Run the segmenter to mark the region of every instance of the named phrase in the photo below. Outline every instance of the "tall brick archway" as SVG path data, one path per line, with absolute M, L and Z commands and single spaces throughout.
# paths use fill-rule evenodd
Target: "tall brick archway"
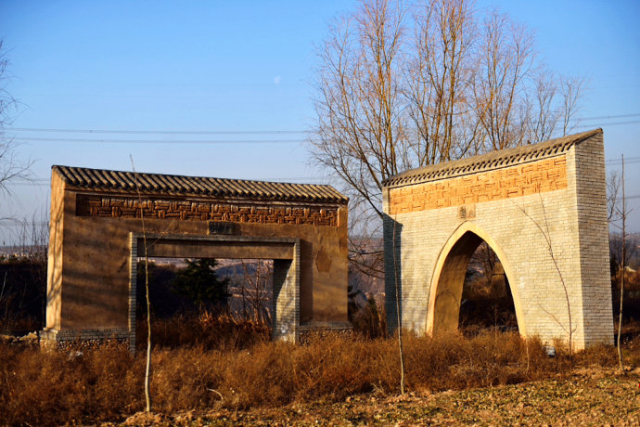
M 451 325 L 459 304 L 460 270 L 472 247 L 481 240 L 486 241 L 503 263 L 513 297 L 520 331 L 525 336 L 539 336 L 545 342 L 571 339 L 575 348 L 583 348 L 593 344 L 614 342 L 610 286 L 605 162 L 602 130 L 598 129 L 545 142 L 408 171 L 386 180 L 383 192 L 387 323 L 391 333 L 398 327 L 398 307 L 403 328 L 431 334 L 443 325 Z

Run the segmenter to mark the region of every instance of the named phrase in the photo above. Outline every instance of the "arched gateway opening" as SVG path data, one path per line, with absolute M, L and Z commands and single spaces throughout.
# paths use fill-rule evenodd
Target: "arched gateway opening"
M 495 253 L 484 241 L 478 247 L 472 256 L 467 269 L 465 281 L 463 287 L 458 326 L 459 331 L 466 336 L 475 336 L 482 330 L 489 330 L 506 332 L 518 330 L 515 308 L 509 284 L 500 261 Z
M 435 334 L 454 331 L 458 329 L 460 321 L 460 314 L 464 285 L 468 275 L 470 262 L 480 246 L 484 242 L 488 250 L 492 251 L 503 267 L 506 284 L 515 308 L 518 327 L 521 334 L 525 336 L 524 317 L 521 313 L 521 305 L 517 293 L 508 286 L 510 274 L 506 257 L 491 238 L 471 223 L 466 223 L 456 231 L 444 248 L 436 265 L 436 271 L 430 296 L 427 323 L 427 330 L 429 334 Z M 498 254 L 502 252 L 502 257 Z

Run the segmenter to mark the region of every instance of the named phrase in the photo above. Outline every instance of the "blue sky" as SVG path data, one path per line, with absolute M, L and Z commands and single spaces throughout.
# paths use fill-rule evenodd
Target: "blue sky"
M 27 215 L 37 211 L 48 213 L 48 180 L 52 164 L 131 170 L 131 155 L 138 171 L 238 178 L 328 183 L 326 173 L 311 164 L 303 133 L 315 122 L 312 100 L 314 73 L 317 62 L 313 47 L 325 38 L 332 18 L 357 6 L 355 1 L 121 1 L 44 1 L 4 0 L 0 2 L 0 34 L 11 62 L 9 91 L 21 102 L 20 111 L 7 133 L 22 141 L 18 155 L 36 160 L 31 172 L 39 179 L 35 184 L 17 183 L 12 186 L 15 198 L 0 197 L 0 216 Z M 608 170 L 618 168 L 621 153 L 631 160 L 627 168 L 628 195 L 640 195 L 640 160 L 640 128 L 640 2 L 636 0 L 528 0 L 478 1 L 479 9 L 498 7 L 534 31 L 540 57 L 554 72 L 585 77 L 588 85 L 579 115 L 587 119 L 579 130 L 600 127 L 604 128 Z M 53 133 L 14 131 L 10 128 L 52 129 L 273 132 L 252 134 L 157 135 Z M 281 141 L 267 144 L 151 144 L 74 142 L 70 139 L 93 140 L 242 140 Z M 640 197 L 629 200 L 635 209 L 631 219 L 632 229 L 640 232 Z M 7 235 L 7 227 L 0 227 L 0 245 Z M 36 138 L 59 139 L 39 142 Z

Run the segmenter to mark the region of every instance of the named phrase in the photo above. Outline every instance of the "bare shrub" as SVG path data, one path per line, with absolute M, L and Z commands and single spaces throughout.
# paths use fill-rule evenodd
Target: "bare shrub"
M 640 324 L 635 324 L 636 331 L 636 335 L 632 338 L 628 339 L 624 348 L 625 352 L 624 359 L 627 364 L 632 367 L 640 367 L 640 332 Z
M 387 331 L 386 316 L 384 304 L 379 304 L 375 297 L 376 296 L 369 294 L 363 307 L 358 307 L 354 314 L 351 316 L 351 320 L 353 331 L 367 338 L 378 338 L 387 336 Z
M 261 406 L 271 407 L 316 400 L 339 401 L 354 394 L 371 393 L 384 395 L 397 393 L 400 367 L 395 339 L 366 339 L 359 335 L 332 334 L 312 335 L 305 345 L 269 342 L 260 331 L 251 340 L 249 331 L 229 333 L 231 319 L 223 318 L 219 320 L 200 319 L 220 335 L 244 337 L 235 341 L 230 338 L 217 348 L 206 343 L 175 348 L 156 346 L 153 351 L 154 365 L 151 384 L 155 412 L 161 413 L 218 408 L 237 410 Z M 85 424 L 119 420 L 144 409 L 143 380 L 139 373 L 145 366 L 145 353 L 131 355 L 125 345 L 114 342 L 96 346 L 71 346 L 61 351 L 42 351 L 34 347 L 0 344 L 0 405 L 3 423 L 10 425 L 42 425 Z M 515 333 L 484 332 L 470 340 L 457 333 L 433 338 L 405 334 L 405 350 L 408 392 L 430 392 L 517 383 L 570 374 L 575 367 L 616 366 L 616 355 L 614 347 L 598 347 L 570 356 L 568 350 L 559 347 L 555 358 L 548 357 L 542 344 L 538 339 L 523 340 Z M 637 353 L 637 340 L 624 350 Z M 194 323 L 182 323 L 184 331 L 194 329 Z M 179 333 L 177 320 L 169 329 Z
M 143 402 L 136 397 L 142 395 L 142 380 L 136 373 L 142 365 L 144 359 L 133 359 L 126 346 L 116 343 L 111 343 L 96 349 L 91 349 L 81 352 L 75 351 L 41 351 L 36 348 L 24 348 L 12 346 L 3 346 L 0 350 L 0 405 L 3 409 L 2 422 L 6 425 L 59 425 L 65 423 L 80 423 L 84 420 L 104 420 L 118 418 L 124 412 L 135 412 L 143 408 Z
M 206 310 L 199 313 L 181 313 L 167 319 L 161 318 L 152 318 L 152 335 L 154 339 L 154 346 L 160 348 L 199 347 L 203 349 L 232 350 L 246 348 L 259 342 L 269 341 L 271 335 L 267 324 L 259 321 L 240 319 L 227 314 L 221 315 L 214 315 Z M 146 321 L 140 321 L 137 325 L 137 343 L 143 346 L 146 342 Z

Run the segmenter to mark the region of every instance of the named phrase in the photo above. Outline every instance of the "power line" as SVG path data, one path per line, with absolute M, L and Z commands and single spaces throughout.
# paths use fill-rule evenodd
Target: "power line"
M 41 187 L 45 187 L 49 186 L 49 182 L 37 182 L 19 181 L 16 181 L 12 182 L 5 183 L 2 185 L 11 186 L 25 186 L 34 187 L 38 186 Z
M 605 127 L 611 126 L 624 125 L 640 123 L 640 120 L 637 120 L 633 121 L 620 122 L 608 123 L 602 123 L 601 126 Z M 577 128 L 591 128 L 595 125 L 591 124 L 583 124 L 575 126 Z
M 26 225 L 22 222 L 4 222 L 0 221 L 0 227 L 23 227 Z M 29 223 L 25 226 L 29 227 L 33 225 L 46 225 L 50 223 L 47 221 L 37 221 L 33 222 L 29 221 Z
M 229 130 L 221 131 L 178 131 L 156 130 L 117 130 L 95 129 L 72 129 L 50 128 L 6 128 L 7 131 L 26 132 L 68 133 L 101 134 L 129 134 L 152 135 L 264 135 L 287 134 L 304 134 L 310 132 L 302 130 L 269 130 L 247 131 L 233 131 Z
M 124 129 L 120 130 L 106 129 L 88 129 L 66 128 L 47 128 L 25 127 L 9 127 L 5 129 L 9 131 L 46 132 L 81 133 L 109 133 L 132 134 L 191 134 L 196 135 L 209 134 L 226 135 L 237 134 L 283 134 L 310 133 L 310 130 L 285 130 L 277 129 L 244 131 L 242 130 L 223 130 L 221 131 L 207 130 L 196 131 L 192 130 L 181 131 L 163 130 L 152 130 Z M 602 116 L 580 117 L 575 118 L 578 120 L 592 120 L 613 119 L 635 117 L 640 117 L 640 112 L 634 113 Z
M 126 144 L 298 144 L 306 142 L 306 140 L 121 140 L 99 139 L 95 140 L 89 139 L 59 138 L 20 137 L 13 140 L 19 143 L 38 142 L 61 142 L 84 143 L 111 144 L 125 143 Z
M 48 182 L 51 180 L 48 178 L 29 178 L 31 179 L 13 180 L 8 181 L 5 183 L 13 183 L 22 182 L 26 183 L 39 182 Z
M 314 133 L 308 130 L 254 130 L 250 131 L 234 130 L 207 130 L 197 131 L 191 130 L 183 131 L 161 130 L 150 130 L 122 129 L 118 130 L 102 129 L 85 129 L 61 128 L 13 127 L 5 128 L 6 131 L 15 132 L 34 132 L 57 133 L 107 134 L 128 134 L 151 135 L 279 135 L 302 134 Z M 640 117 L 640 113 L 623 114 L 602 116 L 582 117 L 575 118 L 579 121 L 606 120 L 636 117 Z M 631 121 L 629 122 L 612 123 L 608 125 L 637 123 L 639 121 Z
M 630 158 L 625 158 L 625 163 L 629 163 L 631 164 L 640 162 L 640 157 L 628 157 Z M 620 164 L 622 163 L 621 159 L 609 159 L 605 161 L 607 162 L 605 163 L 612 164 Z
M 637 157 L 629 157 L 625 158 L 625 162 L 630 161 L 635 162 L 640 161 L 640 156 L 635 156 Z M 615 163 L 613 162 L 621 163 L 621 159 L 619 158 L 611 158 L 606 160 L 607 163 Z
M 594 120 L 615 119 L 621 118 L 636 117 L 640 117 L 640 113 L 632 113 L 630 114 L 615 115 L 607 116 L 599 116 L 589 117 L 577 118 L 577 120 Z
M 142 130 L 119 130 L 97 129 L 48 128 L 41 128 L 22 127 L 18 128 L 6 128 L 6 131 L 19 132 L 67 133 L 96 134 L 127 134 L 150 135 L 280 135 L 303 134 L 314 133 L 308 130 L 266 130 L 244 131 L 230 130 L 214 131 L 210 130 L 198 131 Z M 577 121 L 605 120 L 635 117 L 640 117 L 640 113 L 627 114 L 604 116 L 594 116 L 590 117 L 576 118 Z M 640 122 L 640 121 L 625 121 L 627 122 L 608 123 L 607 126 L 613 125 L 632 124 Z

